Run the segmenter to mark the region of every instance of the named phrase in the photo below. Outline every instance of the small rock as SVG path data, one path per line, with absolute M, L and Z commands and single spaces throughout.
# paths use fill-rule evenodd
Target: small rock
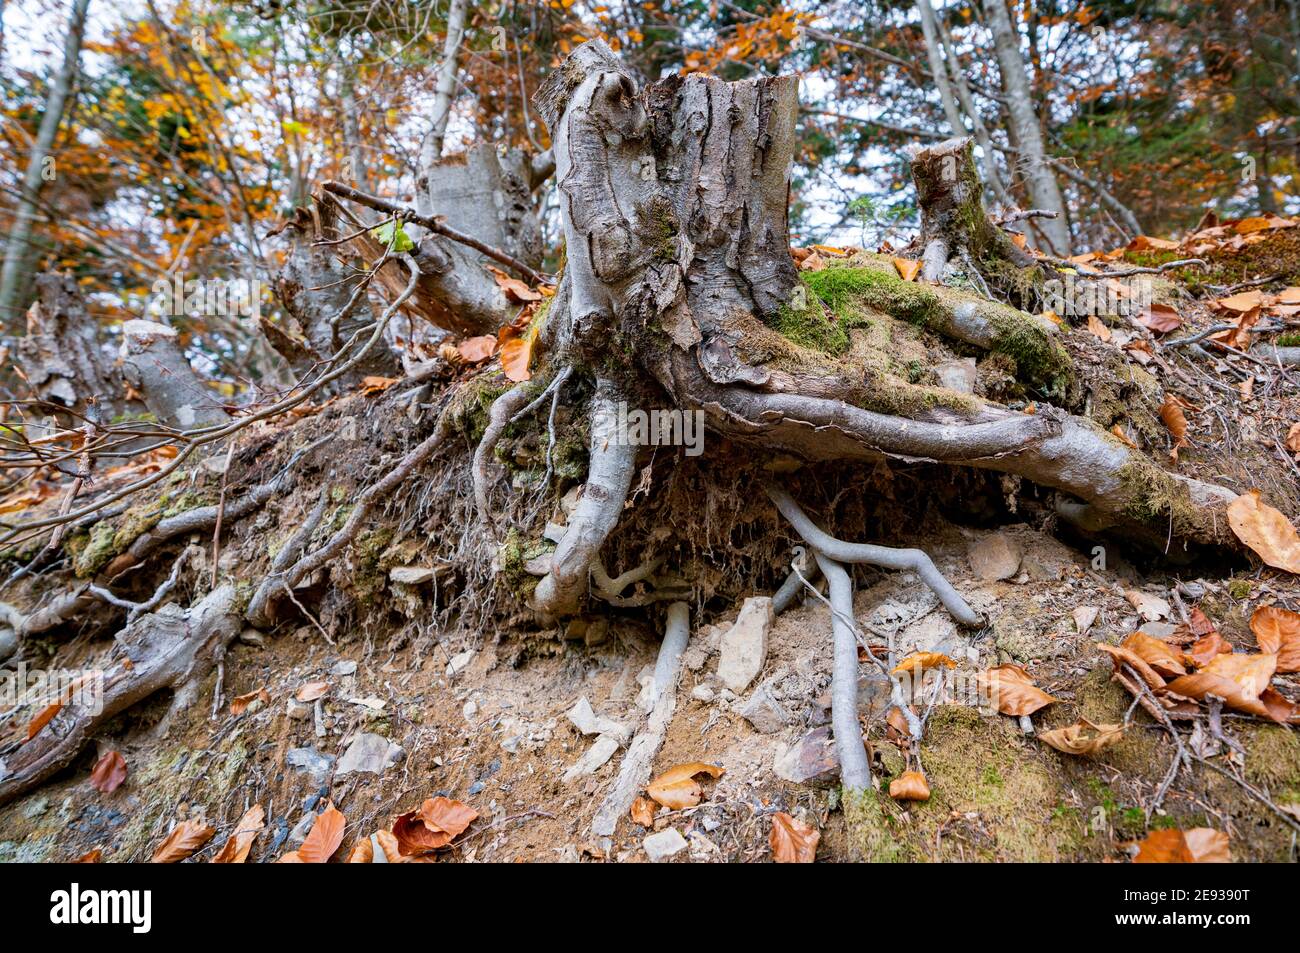
M 1078 634 L 1084 634 L 1093 625 L 1099 613 L 1099 608 L 1094 606 L 1079 606 L 1073 610 L 1072 615 Z
M 721 638 L 718 675 L 723 684 L 730 690 L 738 694 L 744 691 L 761 672 L 766 659 L 768 635 L 774 616 L 771 597 L 750 597 L 745 600 L 737 620 Z
M 243 644 L 249 645 L 260 648 L 265 647 L 265 639 L 262 633 L 255 629 L 250 627 L 242 630 L 239 636 L 239 641 Z
M 585 735 L 600 734 L 610 735 L 622 743 L 626 743 L 630 734 L 629 729 L 622 724 L 605 717 L 596 715 L 588 699 L 583 695 L 567 713 L 568 720 Z
M 301 845 L 305 840 L 308 834 L 312 828 L 316 819 L 316 814 L 310 811 L 308 811 L 289 833 L 287 839 L 287 843 L 290 847 L 295 848 Z
M 471 699 L 464 704 L 462 711 L 463 717 L 468 721 L 472 721 L 478 713 L 479 707 L 477 703 Z
M 771 734 L 778 732 L 793 720 L 791 715 L 771 693 L 761 685 L 737 711 L 760 733 Z
M 432 581 L 437 573 L 433 567 L 411 566 L 400 566 L 391 568 L 389 575 L 391 582 L 408 585 L 419 585 Z
M 566 517 L 571 516 L 577 506 L 585 484 L 573 487 L 564 494 L 560 501 L 560 507 Z
M 1171 623 L 1165 622 L 1146 622 L 1139 627 L 1138 631 L 1155 638 L 1163 640 L 1172 635 L 1177 631 L 1177 626 Z
M 606 763 L 619 748 L 619 742 L 614 738 L 608 735 L 600 735 L 586 752 L 564 773 L 562 780 L 567 783 L 592 774 Z
M 810 731 L 788 748 L 779 749 L 773 766 L 775 774 L 782 779 L 797 784 L 818 780 L 828 780 L 838 774 L 839 766 L 829 726 L 823 726 Z
M 309 703 L 302 703 L 291 697 L 287 703 L 287 714 L 289 718 L 297 720 L 307 720 L 311 718 L 313 714 L 313 706 Z
M 940 386 L 964 394 L 973 394 L 977 377 L 976 362 L 972 357 L 944 362 L 934 367 Z
M 716 696 L 714 691 L 708 684 L 698 684 L 692 689 L 691 696 L 694 700 L 707 704 L 713 702 Z
M 23 811 L 23 816 L 28 819 L 33 819 L 42 815 L 49 809 L 49 802 L 48 798 L 41 797 L 34 800 L 25 807 Z
M 967 553 L 972 569 L 976 576 L 985 581 L 995 581 L 1008 579 L 1016 575 L 1022 560 L 1023 552 L 1018 542 L 1006 533 L 994 533 L 982 537 L 968 544 Z
M 552 554 L 548 552 L 529 559 L 525 562 L 523 567 L 525 572 L 530 575 L 540 577 L 546 576 L 550 571 L 552 560 Z
M 332 675 L 340 677 L 344 677 L 356 674 L 358 666 L 356 661 L 344 659 L 337 662 L 330 670 Z
M 588 648 L 602 644 L 607 640 L 609 628 L 608 620 L 603 619 L 597 619 L 588 625 L 584 638 L 584 643 Z
M 707 647 L 696 640 L 683 652 L 682 661 L 685 667 L 690 671 L 697 672 L 703 669 L 708 660 L 710 653 Z
M 324 784 L 327 780 L 335 762 L 334 757 L 318 751 L 312 747 L 302 747 L 289 750 L 286 754 L 285 761 L 288 766 L 295 768 L 306 773 L 315 784 Z
M 651 862 L 657 863 L 668 859 L 688 847 L 688 843 L 675 828 L 669 827 L 661 831 L 646 837 L 643 841 L 643 846 Z
M 475 655 L 475 651 L 471 649 L 452 656 L 446 668 L 445 674 L 449 678 L 453 677 L 466 668 L 470 663 Z
M 369 773 L 378 775 L 399 762 L 405 754 L 402 748 L 380 735 L 372 733 L 361 733 L 354 738 L 338 763 L 337 774 L 341 776 L 351 773 Z

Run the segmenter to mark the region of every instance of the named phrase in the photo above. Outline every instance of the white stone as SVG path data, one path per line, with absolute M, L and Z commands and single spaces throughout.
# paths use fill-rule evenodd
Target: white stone
M 473 649 L 464 651 L 453 656 L 450 660 L 445 673 L 448 678 L 453 677 L 466 668 L 470 664 L 476 652 Z
M 1084 634 L 1093 625 L 1099 613 L 1099 608 L 1094 606 L 1079 606 L 1073 610 L 1072 615 L 1078 634 Z
M 627 743 L 630 733 L 626 726 L 611 719 L 596 714 L 587 698 L 583 695 L 567 713 L 568 720 L 585 735 L 606 734 L 613 736 L 621 743 Z
M 643 846 L 651 862 L 660 862 L 670 858 L 688 847 L 688 843 L 676 828 L 670 827 L 648 836 L 643 840 Z
M 771 597 L 752 597 L 746 599 L 736 621 L 721 639 L 718 676 L 726 688 L 737 694 L 742 693 L 761 672 L 766 660 L 767 640 L 774 616 Z
M 340 776 L 352 773 L 362 773 L 381 774 L 386 770 L 399 762 L 405 753 L 402 748 L 381 735 L 370 733 L 361 733 L 355 737 L 339 761 L 336 774 Z
M 410 566 L 400 566 L 391 568 L 389 575 L 391 582 L 408 585 L 419 585 L 433 580 L 437 572 L 433 567 Z
M 1016 575 L 1019 569 L 1023 554 L 1020 544 L 1006 533 L 993 533 L 972 542 L 968 545 L 968 556 L 973 572 L 984 581 L 993 581 L 1009 579 Z
M 593 773 L 605 764 L 619 748 L 619 742 L 610 735 L 601 735 L 583 755 L 564 773 L 562 780 L 567 783 Z

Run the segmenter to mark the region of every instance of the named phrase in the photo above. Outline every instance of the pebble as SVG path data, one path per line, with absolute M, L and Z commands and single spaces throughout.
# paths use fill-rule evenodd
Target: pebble
M 774 617 L 771 597 L 750 597 L 745 600 L 737 620 L 721 638 L 718 677 L 728 689 L 738 694 L 744 691 L 761 672 L 766 661 L 768 636 Z
M 688 847 L 688 843 L 676 829 L 671 826 L 661 831 L 646 837 L 643 841 L 643 846 L 651 862 L 661 862 L 670 858 Z
M 406 755 L 402 748 L 381 735 L 370 733 L 361 733 L 354 738 L 338 763 L 337 775 L 341 776 L 352 773 L 369 773 L 379 775 L 399 762 Z

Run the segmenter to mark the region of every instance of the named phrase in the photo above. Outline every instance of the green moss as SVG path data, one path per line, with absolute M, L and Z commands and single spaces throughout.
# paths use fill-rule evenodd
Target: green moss
M 110 521 L 103 521 L 94 525 L 85 539 L 84 545 L 80 545 L 73 555 L 73 570 L 77 578 L 89 578 L 95 575 L 117 555 L 119 551 L 115 548 L 116 530 Z
M 511 590 L 526 595 L 531 595 L 539 580 L 525 570 L 526 563 L 530 560 L 554 551 L 554 545 L 544 540 L 528 541 L 516 528 L 511 528 L 498 553 L 498 563 L 501 575 Z
M 892 823 L 892 818 L 881 803 L 883 798 L 872 790 L 854 791 L 845 790 L 842 794 L 842 804 L 849 837 L 849 855 L 852 860 L 879 863 L 902 863 L 915 860 L 914 852 L 904 839 L 901 828 Z
M 1300 332 L 1291 332 L 1279 336 L 1276 342 L 1278 346 L 1285 347 L 1300 347 Z
M 488 426 L 490 409 L 495 400 L 513 386 L 510 381 L 494 373 L 487 373 L 481 375 L 462 387 L 451 410 L 453 421 L 472 443 L 477 444 Z
M 1245 765 L 1246 775 L 1250 780 L 1284 796 L 1284 800 L 1300 800 L 1300 738 L 1293 729 L 1280 726 L 1261 726 L 1254 731 L 1248 741 Z
M 1172 535 L 1191 535 L 1199 525 L 1199 511 L 1191 501 L 1189 490 L 1172 475 L 1148 460 L 1135 455 L 1119 471 L 1122 488 L 1124 513 L 1141 523 L 1160 526 L 1167 530 L 1172 525 Z
M 803 308 L 796 308 L 788 304 L 781 307 L 771 323 L 773 329 L 797 345 L 832 355 L 840 355 L 849 349 L 849 338 L 844 324 L 831 318 L 815 295 L 806 289 L 804 297 L 806 303 Z

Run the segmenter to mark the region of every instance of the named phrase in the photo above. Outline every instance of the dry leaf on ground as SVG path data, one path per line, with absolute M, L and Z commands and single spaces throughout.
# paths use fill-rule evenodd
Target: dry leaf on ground
M 1139 851 L 1133 863 L 1226 863 L 1231 861 L 1228 837 L 1226 833 L 1206 828 L 1198 828 L 1185 831 L 1169 829 L 1155 831 L 1139 844 Z
M 307 682 L 299 689 L 295 696 L 297 701 L 302 702 L 311 702 L 323 697 L 330 691 L 330 686 L 328 682 L 324 681 Z
M 1171 395 L 1167 395 L 1159 411 L 1160 418 L 1174 438 L 1174 443 L 1170 450 L 1170 457 L 1173 462 L 1177 463 L 1180 449 L 1190 445 L 1187 435 L 1188 426 L 1182 403 Z
M 241 864 L 245 862 L 255 839 L 265 826 L 265 812 L 261 805 L 253 805 L 240 819 L 231 835 L 212 861 L 213 863 L 230 864 Z
M 187 858 L 207 843 L 215 834 L 214 828 L 200 821 L 186 820 L 176 825 L 156 850 L 151 859 L 151 863 L 175 863 Z
M 1104 724 L 1096 725 L 1084 719 L 1066 727 L 1037 733 L 1038 738 L 1057 750 L 1067 754 L 1078 755 L 1088 755 L 1095 754 L 1121 740 L 1124 734 L 1123 724 Z
M 1220 654 L 1227 654 L 1233 652 L 1233 646 L 1228 642 L 1217 632 L 1210 632 L 1186 648 L 1183 658 L 1190 664 L 1197 668 L 1203 667 Z
M 658 803 L 673 810 L 677 810 L 697 805 L 702 798 L 702 791 L 694 776 L 701 774 L 707 774 L 716 779 L 722 776 L 723 769 L 715 765 L 699 762 L 690 762 L 673 767 L 664 772 L 650 783 L 647 788 L 647 794 Z
M 102 793 L 110 794 L 118 788 L 125 780 L 127 776 L 127 764 L 123 756 L 118 751 L 109 751 L 99 759 L 92 771 L 91 778 L 91 784 Z
M 1300 672 L 1300 614 L 1280 607 L 1269 606 L 1257 608 L 1251 617 L 1250 627 L 1262 652 L 1277 655 L 1277 673 Z
M 821 834 L 813 827 L 784 812 L 777 812 L 772 815 L 772 825 L 769 838 L 773 859 L 777 863 L 813 863 Z
M 649 797 L 642 795 L 635 799 L 630 810 L 630 816 L 633 822 L 643 827 L 648 828 L 653 826 L 654 816 L 657 810 L 655 802 Z
M 252 692 L 233 698 L 230 705 L 230 712 L 232 716 L 238 716 L 244 713 L 254 701 L 269 702 L 270 698 L 269 694 L 265 688 L 260 688 Z
M 446 847 L 458 836 L 479 816 L 477 811 L 463 803 L 443 796 L 424 800 L 419 810 L 405 813 L 395 818 L 392 833 L 403 856 L 416 856 Z
M 1004 715 L 1019 716 L 1030 714 L 1058 701 L 1034 685 L 1032 679 L 1024 669 L 1011 663 L 989 669 L 978 676 L 977 683 L 999 712 Z
M 902 279 L 907 282 L 911 282 L 915 280 L 920 273 L 922 268 L 922 262 L 918 260 L 913 260 L 895 257 L 891 260 Z
M 892 674 L 902 674 L 906 672 L 922 672 L 941 667 L 954 668 L 958 665 L 957 661 L 941 653 L 931 652 L 917 652 L 906 657 L 892 670 Z
M 466 361 L 470 363 L 478 363 L 491 357 L 496 353 L 498 345 L 496 336 L 490 335 L 482 335 L 463 340 L 456 347 L 457 353 Z
M 1127 637 L 1121 646 L 1134 652 L 1145 661 L 1157 672 L 1167 678 L 1186 674 L 1187 670 L 1177 653 L 1168 643 L 1139 631 Z
M 1229 524 L 1238 538 L 1268 565 L 1300 575 L 1300 539 L 1295 528 L 1282 513 L 1261 501 L 1259 490 L 1251 490 L 1236 498 L 1228 507 Z
M 318 814 L 309 833 L 297 853 L 300 860 L 305 863 L 327 863 L 341 844 L 345 831 L 346 817 L 330 803 L 322 813 Z

